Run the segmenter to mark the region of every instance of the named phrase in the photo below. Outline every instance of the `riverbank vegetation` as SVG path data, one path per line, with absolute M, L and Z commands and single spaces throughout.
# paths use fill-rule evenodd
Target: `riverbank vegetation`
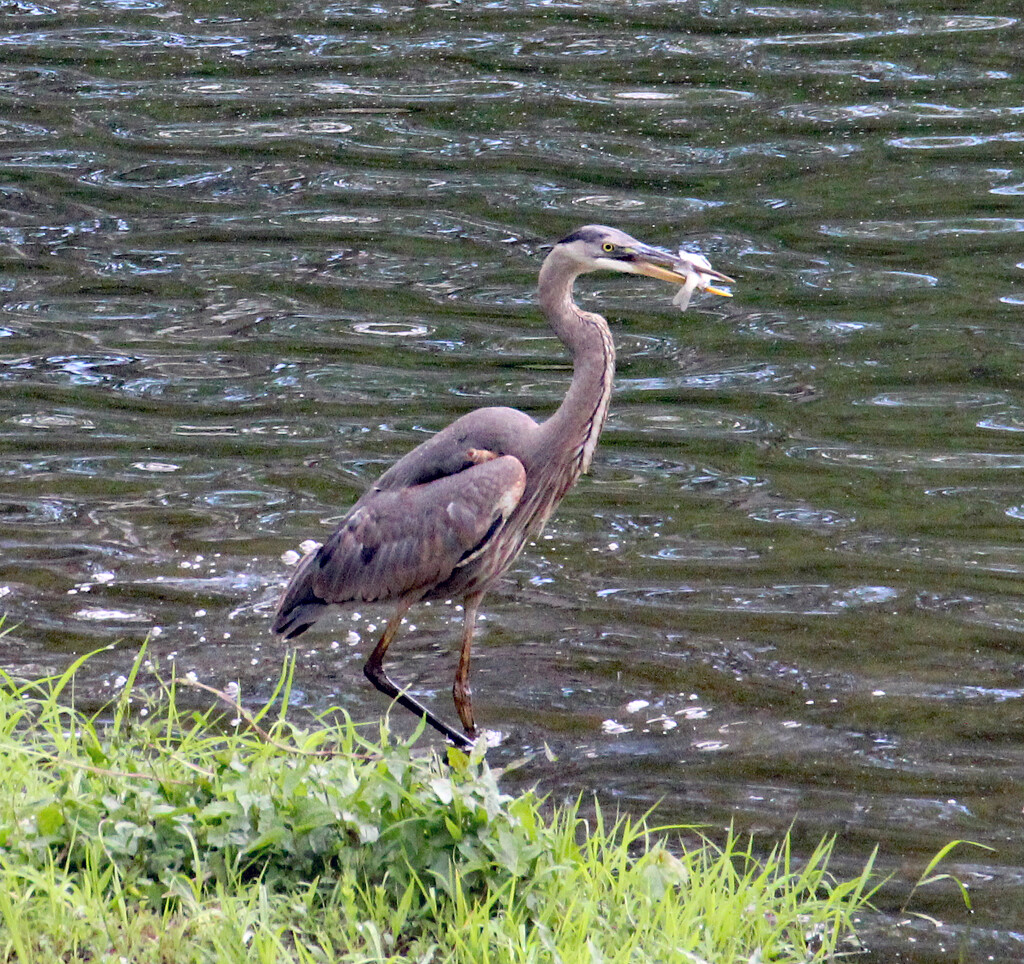
M 735 834 L 712 844 L 691 828 L 651 827 L 647 821 L 609 817 L 593 805 L 552 806 L 531 792 L 508 796 L 479 748 L 469 755 L 449 749 L 447 760 L 411 741 L 395 741 L 384 728 L 371 739 L 339 714 L 304 727 L 287 719 L 290 674 L 286 671 L 271 703 L 253 716 L 218 699 L 206 713 L 187 709 L 181 682 L 141 681 L 139 659 L 116 702 L 93 717 L 71 707 L 76 664 L 63 675 L 42 681 L 0 680 L 0 961 L 263 962 L 670 962 L 727 964 L 827 961 L 852 940 L 851 916 L 866 903 L 873 887 L 870 862 L 856 879 L 837 881 L 829 871 L 830 843 L 797 862 L 785 841 L 766 854 Z

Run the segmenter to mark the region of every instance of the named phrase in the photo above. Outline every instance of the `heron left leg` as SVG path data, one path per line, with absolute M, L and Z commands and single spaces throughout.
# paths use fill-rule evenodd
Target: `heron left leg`
M 456 673 L 453 689 L 454 702 L 465 732 L 471 737 L 475 737 L 476 733 L 471 700 L 471 689 L 468 682 L 471 648 L 478 608 L 483 593 L 466 597 L 464 601 L 464 622 L 459 661 Z
M 364 667 L 364 674 L 377 689 L 415 714 L 424 718 L 427 723 L 446 736 L 457 746 L 463 749 L 470 749 L 473 741 L 445 723 L 405 691 L 399 688 L 388 676 L 384 669 L 383 663 L 384 657 L 399 628 L 403 617 L 411 603 L 404 601 L 399 603 L 397 610 L 390 620 Z

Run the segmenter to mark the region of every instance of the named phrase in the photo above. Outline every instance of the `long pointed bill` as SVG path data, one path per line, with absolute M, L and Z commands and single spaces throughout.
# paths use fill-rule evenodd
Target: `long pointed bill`
M 636 251 L 631 263 L 634 270 L 638 273 L 661 280 L 681 285 L 681 289 L 674 302 L 686 311 L 693 291 L 697 289 L 725 297 L 732 297 L 731 292 L 711 284 L 715 280 L 730 284 L 734 283 L 732 278 L 712 268 L 706 258 L 698 254 L 682 251 L 675 255 L 663 249 L 651 247 L 644 247 Z

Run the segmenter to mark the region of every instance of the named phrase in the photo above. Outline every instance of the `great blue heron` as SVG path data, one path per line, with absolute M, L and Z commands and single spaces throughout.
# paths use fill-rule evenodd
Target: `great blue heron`
M 546 319 L 573 358 L 573 378 L 559 409 L 542 424 L 512 407 L 490 407 L 469 412 L 401 458 L 358 500 L 326 543 L 303 558 L 280 600 L 272 630 L 290 640 L 310 628 L 331 604 L 389 602 L 396 606 L 363 671 L 377 689 L 418 715 L 460 747 L 468 747 L 476 733 L 468 677 L 474 627 L 481 599 L 532 538 L 537 536 L 558 503 L 589 466 L 608 411 L 616 355 L 605 318 L 578 308 L 571 296 L 577 275 L 598 270 L 645 275 L 682 285 L 685 299 L 695 285 L 719 294 L 728 294 L 710 286 L 712 279 L 732 280 L 713 270 L 702 256 L 671 252 L 642 243 L 614 228 L 592 225 L 578 229 L 554 245 L 539 271 L 539 301 Z M 464 625 L 452 696 L 466 736 L 449 726 L 391 681 L 384 669 L 383 660 L 409 607 L 420 600 L 452 600 L 464 602 Z

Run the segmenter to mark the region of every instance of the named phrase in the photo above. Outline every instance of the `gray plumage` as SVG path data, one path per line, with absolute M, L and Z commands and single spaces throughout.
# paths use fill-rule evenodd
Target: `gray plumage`
M 480 409 L 466 414 L 399 460 L 359 499 L 325 543 L 301 561 L 278 606 L 272 630 L 290 640 L 308 629 L 331 604 L 391 601 L 397 608 L 363 670 L 374 685 L 463 747 L 470 741 L 396 686 L 385 674 L 382 661 L 407 609 L 424 599 L 461 599 L 466 610 L 454 696 L 461 722 L 470 738 L 475 734 L 468 680 L 470 648 L 480 598 L 543 527 L 556 505 L 590 464 L 608 409 L 614 371 L 614 348 L 606 321 L 599 315 L 581 310 L 572 300 L 572 285 L 578 274 L 599 269 L 651 276 L 682 285 L 690 274 L 699 273 L 704 288 L 726 295 L 709 285 L 712 278 L 731 281 L 690 256 L 647 246 L 614 228 L 585 226 L 554 245 L 540 270 L 539 301 L 549 323 L 572 356 L 575 371 L 567 394 L 557 411 L 541 424 L 518 410 L 502 407 Z

